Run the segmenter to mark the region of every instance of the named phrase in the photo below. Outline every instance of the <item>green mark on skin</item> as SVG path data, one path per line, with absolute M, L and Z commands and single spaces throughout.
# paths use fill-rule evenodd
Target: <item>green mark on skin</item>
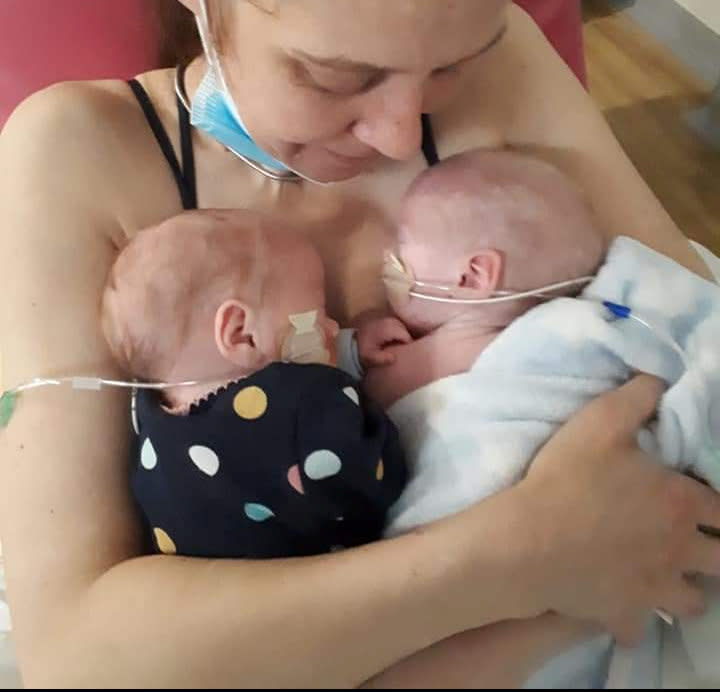
M 0 399 L 0 428 L 6 428 L 14 411 L 16 403 L 16 395 L 13 391 L 8 391 L 3 393 Z

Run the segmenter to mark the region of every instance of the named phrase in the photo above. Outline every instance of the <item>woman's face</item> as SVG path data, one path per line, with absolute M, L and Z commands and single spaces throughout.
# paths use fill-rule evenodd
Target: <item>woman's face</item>
M 310 178 L 324 181 L 348 179 L 369 169 L 381 157 L 402 160 L 416 156 L 421 144 L 421 113 L 437 110 L 459 94 L 471 69 L 504 33 L 506 0 L 305 0 L 225 0 L 209 4 L 225 76 L 239 112 L 253 138 L 268 152 Z

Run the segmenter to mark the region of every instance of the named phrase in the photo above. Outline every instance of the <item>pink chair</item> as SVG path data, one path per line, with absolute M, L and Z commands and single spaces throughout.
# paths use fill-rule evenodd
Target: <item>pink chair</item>
M 161 41 L 158 23 L 153 20 L 154 1 L 142 0 L 0 0 L 0 25 L 4 34 L 0 46 L 0 127 L 18 102 L 31 93 L 57 81 L 76 79 L 109 78 L 125 78 L 157 66 L 160 55 Z M 515 0 L 533 15 L 556 48 L 583 82 L 585 77 L 580 14 L 580 0 Z
M 581 10 L 581 0 L 514 0 L 518 5 L 522 7 L 532 16 L 560 55 L 577 76 L 583 85 L 586 85 L 586 75 Z
M 68 80 L 127 77 L 157 66 L 159 52 L 159 28 L 153 18 L 154 1 L 142 0 L 0 0 L 0 26 L 3 30 L 0 45 L 0 127 L 16 105 L 29 94 L 55 82 Z

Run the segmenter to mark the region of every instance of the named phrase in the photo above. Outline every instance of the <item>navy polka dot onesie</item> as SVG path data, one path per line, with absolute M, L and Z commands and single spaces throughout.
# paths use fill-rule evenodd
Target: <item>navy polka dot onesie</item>
M 138 435 L 132 470 L 132 490 L 146 522 L 148 543 L 162 553 L 207 557 L 264 558 L 312 555 L 367 543 L 381 537 L 387 511 L 405 487 L 406 468 L 396 429 L 381 409 L 365 398 L 351 377 L 339 369 L 322 365 L 275 363 L 248 377 L 229 385 L 197 404 L 184 417 L 167 413 L 161 406 L 156 393 L 141 389 L 133 401 L 133 424 Z

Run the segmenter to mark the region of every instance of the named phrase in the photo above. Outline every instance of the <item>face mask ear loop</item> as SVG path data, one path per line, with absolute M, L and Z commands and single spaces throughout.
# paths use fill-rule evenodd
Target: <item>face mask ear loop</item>
M 214 44 L 210 35 L 210 27 L 209 14 L 206 0 L 199 0 L 200 13 L 195 18 L 204 53 L 209 63 L 213 64 L 217 64 L 218 56 Z

